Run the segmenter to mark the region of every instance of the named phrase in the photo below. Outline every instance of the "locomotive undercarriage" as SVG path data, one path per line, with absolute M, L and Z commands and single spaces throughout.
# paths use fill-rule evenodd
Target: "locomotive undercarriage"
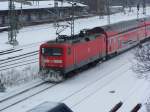
M 63 81 L 64 80 L 64 76 L 62 72 L 58 70 L 47 69 L 44 69 L 40 70 L 40 75 L 41 79 L 45 81 L 58 83 Z

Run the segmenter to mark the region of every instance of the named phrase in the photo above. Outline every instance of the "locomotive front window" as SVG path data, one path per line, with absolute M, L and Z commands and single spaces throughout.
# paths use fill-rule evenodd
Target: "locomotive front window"
M 62 53 L 62 49 L 60 48 L 42 48 L 41 52 L 42 52 L 43 55 L 50 56 L 62 56 L 63 54 Z

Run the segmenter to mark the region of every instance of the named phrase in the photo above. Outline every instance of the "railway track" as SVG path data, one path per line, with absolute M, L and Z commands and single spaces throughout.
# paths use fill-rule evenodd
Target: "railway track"
M 38 62 L 38 51 L 34 51 L 32 52 L 23 54 L 11 57 L 9 57 L 5 59 L 1 59 L 0 62 L 0 71 L 1 71 L 14 68 L 17 67 L 26 65 Z
M 17 52 L 22 50 L 24 49 L 8 49 L 10 50 L 0 51 L 0 56 L 3 55 L 12 53 Z
M 31 52 L 19 55 L 5 58 L 6 59 L 2 59 L 0 60 L 0 64 L 13 61 L 22 59 L 33 56 L 38 54 L 38 51 L 33 51 L 35 52 Z
M 40 83 L 36 85 L 21 92 L 15 94 L 11 96 L 5 98 L 1 98 L 0 101 L 0 111 L 2 111 L 21 102 L 30 98 L 49 89 L 57 85 L 58 84 L 52 84 L 45 82 L 41 82 L 43 83 Z
M 8 70 L 11 69 L 24 66 L 36 63 L 39 61 L 37 60 L 34 61 L 30 60 L 32 61 L 28 60 L 29 61 L 21 64 L 19 63 L 11 64 L 11 65 L 7 67 L 8 66 L 0 68 L 0 71 Z
M 26 45 L 24 45 L 14 48 L 1 51 L 0 52 L 0 71 L 2 71 L 15 68 L 17 67 L 29 65 L 35 63 L 39 62 L 38 61 L 38 52 L 40 52 L 36 49 L 38 49 L 40 44 L 46 41 L 42 41 L 40 42 L 33 43 Z M 31 50 L 31 49 L 33 49 L 32 53 Z M 9 55 L 11 54 L 12 56 Z

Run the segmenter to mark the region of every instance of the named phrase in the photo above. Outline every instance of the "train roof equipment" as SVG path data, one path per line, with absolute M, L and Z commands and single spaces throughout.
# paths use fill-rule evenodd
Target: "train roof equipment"
M 81 30 L 79 34 L 74 35 L 70 36 L 64 35 L 59 35 L 56 39 L 56 41 L 52 40 L 47 42 L 48 44 L 57 43 L 71 43 L 72 44 L 80 42 L 89 41 L 94 39 L 98 36 L 102 34 L 105 34 L 105 30 L 104 32 L 103 28 L 99 27 L 96 27 L 92 29 L 85 29 Z

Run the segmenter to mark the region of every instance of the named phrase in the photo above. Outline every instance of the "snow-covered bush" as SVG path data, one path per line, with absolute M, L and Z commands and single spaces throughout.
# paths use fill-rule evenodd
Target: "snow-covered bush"
M 133 68 L 135 69 L 133 70 L 139 73 L 145 73 L 150 71 L 150 42 L 149 42 L 136 49 L 135 56 L 135 60 L 136 58 L 137 62 Z
M 135 59 L 134 57 L 135 61 L 134 59 L 133 71 L 137 73 L 139 78 L 141 77 L 141 78 L 145 77 L 143 78 L 149 78 L 150 66 L 150 42 L 148 42 L 142 45 L 137 48 L 136 47 L 135 55 L 134 53 Z
M 25 67 L 20 69 L 21 68 L 17 69 L 18 68 L 14 69 L 13 69 L 3 72 L 0 73 L 0 78 L 2 82 L 5 86 L 13 86 L 22 84 L 33 80 L 39 78 L 38 69 L 36 66 L 33 66 L 29 65 Z

